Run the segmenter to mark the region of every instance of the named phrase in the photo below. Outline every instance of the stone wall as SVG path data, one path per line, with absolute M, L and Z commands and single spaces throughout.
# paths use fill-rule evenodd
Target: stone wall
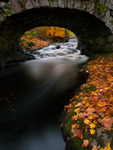
M 77 37 L 79 42 L 78 44 L 78 48 L 82 50 L 83 53 L 90 53 L 94 52 L 95 53 L 104 51 L 109 52 L 113 51 L 113 0 L 2 0 L 0 3 L 0 51 L 1 61 L 5 60 L 6 61 L 9 56 L 13 53 L 16 53 L 17 51 L 21 51 L 19 44 L 20 39 L 23 33 L 28 30 L 38 26 L 44 26 L 46 25 L 51 26 L 51 25 L 68 28 L 69 29 L 75 33 Z

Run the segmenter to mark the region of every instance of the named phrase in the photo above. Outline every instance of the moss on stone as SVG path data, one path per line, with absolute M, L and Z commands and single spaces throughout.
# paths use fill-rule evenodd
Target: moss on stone
M 12 10 L 8 10 L 7 12 L 8 16 L 9 14 L 13 14 L 13 11 Z
M 5 5 L 2 7 L 5 9 L 12 9 L 6 2 Z
M 73 147 L 77 149 L 75 150 L 83 150 L 81 146 L 82 144 L 82 140 L 81 142 L 80 138 L 76 137 L 77 138 L 73 138 L 72 141 Z
M 113 23 L 113 20 L 110 20 L 111 23 Z
M 4 10 L 0 10 L 0 14 L 4 14 Z
M 24 10 L 26 10 L 25 3 L 27 2 L 23 2 L 19 1 L 18 2 L 23 9 Z
M 103 13 L 106 9 L 106 8 L 105 4 L 104 4 L 99 1 L 98 2 L 96 8 L 97 10 L 98 8 L 99 13 L 102 14 L 103 14 Z M 108 8 L 107 7 L 107 9 L 108 9 Z

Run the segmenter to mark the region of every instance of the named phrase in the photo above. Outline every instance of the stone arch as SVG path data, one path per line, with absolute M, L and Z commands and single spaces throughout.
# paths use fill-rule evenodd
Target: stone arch
M 11 54 L 16 54 L 18 50 L 19 52 L 21 49 L 19 43 L 20 39 L 24 32 L 31 29 L 35 27 L 44 26 L 57 26 L 67 28 L 75 33 L 77 37 L 79 42 L 77 47 L 83 51 L 89 51 L 98 52 L 105 49 L 106 50 L 111 50 L 113 49 L 113 45 L 108 47 L 110 47 L 110 49 L 107 48 L 107 38 L 111 33 L 110 29 L 106 26 L 104 22 L 97 18 L 93 15 L 89 14 L 89 13 L 82 10 L 65 8 L 57 8 L 45 7 L 41 7 L 39 8 L 35 8 L 26 10 L 8 17 L 0 24 L 0 56 L 1 54 L 3 60 L 7 61 Z

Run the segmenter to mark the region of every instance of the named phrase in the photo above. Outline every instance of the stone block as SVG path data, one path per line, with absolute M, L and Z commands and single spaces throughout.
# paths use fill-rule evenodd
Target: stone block
M 87 11 L 92 14 L 93 11 L 94 13 L 95 3 L 93 2 L 91 2 L 88 4 L 87 5 L 86 11 Z
M 59 6 L 59 7 L 64 8 L 65 7 L 64 2 L 63 0 L 58 0 Z
M 49 6 L 49 1 L 47 0 L 42 0 L 40 1 L 40 5 L 41 7 L 45 6 Z
M 98 37 L 96 40 L 97 45 L 102 46 L 100 45 L 105 45 L 106 42 L 106 38 L 102 37 Z
M 30 0 L 28 0 L 25 5 L 26 10 L 27 9 L 29 9 L 33 8 L 33 6 Z
M 104 50 L 107 52 L 109 52 L 113 51 L 113 43 L 108 43 L 110 44 L 106 44 L 104 47 Z
M 105 3 L 106 7 L 107 7 L 112 10 L 113 8 L 113 0 L 109 0 L 111 1 L 106 1 L 106 5 Z
M 18 13 L 22 11 L 22 9 L 19 3 L 18 4 L 18 0 L 11 0 L 11 4 L 13 9 L 15 13 Z
M 68 1 L 68 8 L 72 9 L 74 7 L 74 3 L 71 2 L 73 1 Z
M 110 11 L 108 10 L 102 18 L 102 21 L 107 22 L 110 18 Z
M 113 43 L 113 34 L 108 36 L 107 35 L 107 40 L 109 43 Z
M 34 1 L 35 0 L 31 0 L 32 4 L 34 8 L 37 7 L 39 7 L 39 3 Z
M 58 7 L 59 6 L 59 2 L 57 1 L 53 1 L 55 2 L 51 2 L 51 7 Z

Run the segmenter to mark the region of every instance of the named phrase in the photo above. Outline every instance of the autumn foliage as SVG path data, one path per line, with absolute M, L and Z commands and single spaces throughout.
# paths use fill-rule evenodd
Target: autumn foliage
M 98 129 L 102 127 L 107 131 L 112 131 L 113 129 L 113 54 L 110 54 L 105 56 L 99 55 L 96 59 L 89 61 L 89 62 L 86 67 L 88 69 L 85 71 L 89 72 L 89 77 L 87 81 L 87 83 L 83 84 L 80 89 L 80 93 L 78 94 L 75 93 L 75 96 L 70 100 L 70 104 L 67 106 L 65 106 L 65 110 L 69 115 L 69 113 L 73 113 L 72 118 L 73 122 L 71 124 L 71 128 L 72 138 L 76 138 L 77 137 L 81 139 L 82 143 L 82 148 L 84 148 L 88 146 L 90 142 L 90 138 L 88 140 L 88 137 L 94 137 L 97 133 Z M 110 141 L 108 141 L 106 146 L 104 147 L 99 146 L 101 145 L 93 146 L 92 150 L 111 150 L 110 143 L 111 145 Z
M 71 33 L 71 31 L 64 28 L 56 27 L 52 26 L 48 27 L 49 26 L 45 26 L 43 27 L 38 27 L 26 32 L 25 33 L 22 37 L 21 40 L 21 44 L 23 49 L 32 50 L 30 51 L 34 50 L 47 46 L 51 43 L 55 42 L 56 40 L 56 42 L 61 40 L 62 43 L 62 39 L 66 37 L 68 35 L 74 35 L 72 31 Z

